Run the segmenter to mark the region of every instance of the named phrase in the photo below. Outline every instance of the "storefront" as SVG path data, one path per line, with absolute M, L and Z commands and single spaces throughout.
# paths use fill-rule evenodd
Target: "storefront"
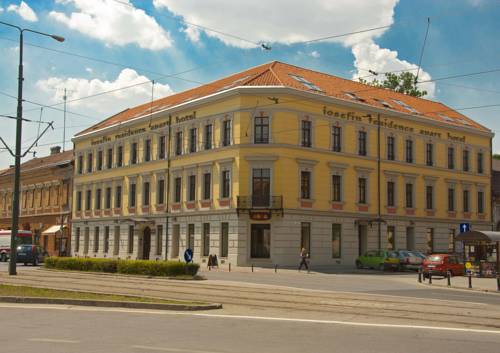
M 472 264 L 471 272 L 475 275 L 483 277 L 493 277 L 500 273 L 500 255 L 499 251 L 500 243 L 500 232 L 488 231 L 470 231 L 456 235 L 456 240 L 463 242 L 463 251 L 465 260 Z

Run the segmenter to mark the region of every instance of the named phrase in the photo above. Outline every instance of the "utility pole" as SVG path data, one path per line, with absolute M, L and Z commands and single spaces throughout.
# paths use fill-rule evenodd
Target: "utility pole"
M 13 154 L 15 159 L 14 188 L 12 214 L 11 246 L 9 268 L 9 275 L 16 275 L 17 257 L 17 242 L 19 222 L 19 210 L 20 174 L 21 150 L 22 126 L 23 116 L 22 118 L 23 86 L 23 35 L 25 31 L 53 38 L 59 42 L 63 42 L 65 40 L 62 36 L 53 35 L 25 28 L 22 28 L 16 25 L 0 21 L 1 24 L 17 29 L 19 32 L 19 53 L 18 80 L 17 114 L 16 121 L 16 140 L 15 151 Z M 48 127 L 53 127 L 51 122 L 47 127 L 44 132 L 47 131 Z M 39 138 L 37 138 L 30 148 L 34 146 L 34 144 L 38 142 Z M 6 145 L 7 149 L 12 153 L 11 149 Z M 2 138 L 2 142 L 5 143 Z M 28 150 L 24 155 L 30 150 Z

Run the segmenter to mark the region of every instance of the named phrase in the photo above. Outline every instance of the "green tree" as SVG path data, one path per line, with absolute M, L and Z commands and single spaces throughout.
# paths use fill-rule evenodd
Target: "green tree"
M 500 160 L 500 154 L 493 154 L 493 159 Z
M 376 79 L 372 81 L 368 81 L 363 79 L 359 79 L 360 82 L 366 84 L 374 86 L 393 90 L 394 91 L 416 97 L 421 97 L 426 95 L 427 91 L 419 89 L 415 83 L 415 75 L 410 72 L 403 72 L 399 74 L 393 73 L 386 73 L 384 81 L 380 81 Z

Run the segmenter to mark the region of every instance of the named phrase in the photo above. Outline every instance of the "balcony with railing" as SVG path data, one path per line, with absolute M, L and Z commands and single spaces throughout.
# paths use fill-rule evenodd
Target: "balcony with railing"
M 283 214 L 283 195 L 252 195 L 250 196 L 237 196 L 237 213 L 248 211 L 262 211 L 275 212 Z

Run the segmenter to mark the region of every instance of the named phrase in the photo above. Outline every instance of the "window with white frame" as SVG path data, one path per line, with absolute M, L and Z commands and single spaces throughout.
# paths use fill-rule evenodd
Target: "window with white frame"
M 163 205 L 165 202 L 165 179 L 161 178 L 157 180 L 157 188 L 156 192 L 157 202 L 158 205 Z
M 335 202 L 342 202 L 342 175 L 334 174 L 332 176 L 332 201 Z
M 413 141 L 411 138 L 407 138 L 405 142 L 405 150 L 406 162 L 409 163 L 413 163 L 414 161 L 414 154 Z
M 301 146 L 304 147 L 311 147 L 312 145 L 312 122 L 308 120 L 302 120 L 301 123 Z
M 395 160 L 395 137 L 391 135 L 389 136 L 387 136 L 387 159 L 392 161 Z
M 269 143 L 269 120 L 270 120 L 268 116 L 257 116 L 255 117 L 254 118 L 254 143 L 257 144 L 265 144 Z
M 227 146 L 231 145 L 232 131 L 232 121 L 229 119 L 227 119 L 222 121 L 222 139 L 221 137 L 222 142 L 222 146 Z
M 196 199 L 196 175 L 194 174 L 188 176 L 188 200 L 186 201 L 195 201 Z
M 367 178 L 363 176 L 364 177 L 358 177 L 358 203 L 361 204 L 367 204 L 368 198 L 367 200 L 368 190 L 368 182 Z

